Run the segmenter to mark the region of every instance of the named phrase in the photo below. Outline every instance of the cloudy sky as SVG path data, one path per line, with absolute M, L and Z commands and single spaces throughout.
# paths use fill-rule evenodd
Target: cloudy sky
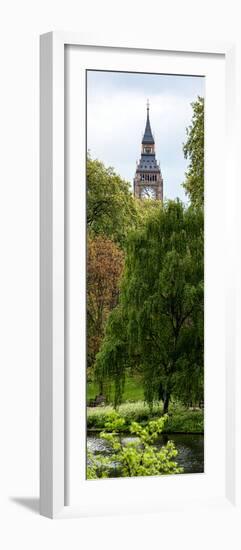
M 186 128 L 191 122 L 192 113 L 191 102 L 195 100 L 198 95 L 204 96 L 204 88 L 205 82 L 203 77 L 164 75 L 95 71 L 87 71 L 87 145 L 92 157 L 103 161 L 106 166 L 112 166 L 121 177 L 129 181 L 132 185 L 136 164 L 141 152 L 141 142 L 145 127 L 146 119 L 146 103 L 148 98 L 150 103 L 150 122 L 156 145 L 156 157 L 160 162 L 162 174 L 164 181 L 164 198 L 174 198 L 178 197 L 185 201 L 187 200 L 182 185 L 187 164 L 183 154 L 182 145 L 186 138 Z

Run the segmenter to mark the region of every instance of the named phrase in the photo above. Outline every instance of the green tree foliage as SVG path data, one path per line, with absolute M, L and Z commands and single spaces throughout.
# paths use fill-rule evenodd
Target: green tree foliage
M 128 239 L 126 260 L 119 305 L 109 316 L 105 338 L 96 360 L 96 376 L 109 380 L 114 380 L 117 386 L 115 406 L 121 401 L 125 374 L 127 368 L 137 369 L 142 373 L 145 397 L 150 406 L 156 400 L 162 400 L 164 404 L 164 412 L 167 412 L 171 395 L 176 395 L 184 400 L 190 398 L 189 390 L 192 386 L 192 400 L 201 399 L 203 391 L 203 214 L 201 209 L 185 208 L 180 201 L 170 201 L 161 208 L 156 210 L 141 229 L 132 233 Z
M 87 354 L 88 374 L 89 380 L 92 376 L 92 367 L 102 342 L 106 323 L 110 311 L 116 306 L 118 299 L 119 283 L 121 276 L 124 260 L 122 249 L 125 249 L 128 233 L 142 226 L 151 213 L 161 206 L 156 200 L 144 201 L 138 200 L 133 197 L 129 183 L 121 179 L 112 168 L 106 168 L 102 162 L 87 157 L 87 218 L 88 240 L 87 289 L 87 321 L 88 333 Z M 117 403 L 122 393 L 124 377 L 121 376 L 118 368 L 115 377 L 115 392 Z M 106 384 L 107 373 L 98 379 L 99 391 L 103 393 L 105 385 L 105 395 L 108 395 L 108 384 Z M 125 353 L 121 357 L 121 350 L 115 347 L 115 353 L 119 353 L 119 363 L 123 360 Z M 108 347 L 110 353 L 114 353 L 109 342 Z M 118 316 L 118 309 L 115 314 Z
M 124 388 L 126 372 L 130 365 L 130 356 L 128 352 L 127 331 L 128 318 L 125 314 L 123 307 L 120 304 L 110 313 L 106 327 L 105 335 L 99 352 L 96 356 L 95 371 L 95 378 L 99 385 L 102 383 L 103 390 L 106 395 L 108 395 L 110 386 L 113 381 L 114 384 L 114 404 L 115 408 L 120 404 L 122 399 Z
M 116 174 L 112 168 L 106 168 L 102 162 L 88 158 L 87 163 L 87 224 L 89 235 L 105 235 L 113 240 L 123 246 L 128 232 L 136 223 L 138 215 L 136 206 L 130 188 L 129 183 L 123 180 Z
M 185 158 L 189 160 L 189 164 L 188 169 L 185 175 L 185 180 L 183 185 L 193 206 L 203 206 L 204 200 L 204 99 L 198 96 L 198 100 L 192 103 L 193 115 L 191 124 L 187 129 L 187 140 L 183 147 L 184 154 Z
M 123 443 L 122 438 L 117 434 L 124 428 L 125 420 L 118 413 L 114 412 L 110 414 L 105 426 L 105 431 L 101 433 L 101 437 L 107 441 L 109 448 L 108 456 L 105 457 L 88 453 L 87 479 L 91 479 L 109 477 L 113 476 L 113 464 L 117 466 L 118 476 L 125 477 L 148 476 L 178 474 L 183 472 L 183 468 L 179 467 L 177 463 L 173 460 L 178 453 L 172 440 L 158 450 L 154 444 L 158 436 L 162 431 L 167 417 L 164 416 L 156 420 L 150 421 L 144 428 L 138 422 L 132 422 L 130 429 L 130 434 L 136 436 L 132 442 Z
M 101 235 L 111 239 L 124 248 L 127 236 L 130 231 L 143 225 L 151 212 L 161 206 L 156 200 L 142 201 L 134 198 L 129 183 L 118 176 L 111 167 L 106 168 L 103 163 L 97 160 L 93 160 L 88 156 L 87 163 L 87 227 L 89 236 L 93 237 L 97 235 Z

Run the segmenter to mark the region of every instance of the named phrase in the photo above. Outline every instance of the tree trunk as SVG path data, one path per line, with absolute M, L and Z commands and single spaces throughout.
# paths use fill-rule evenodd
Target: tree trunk
M 162 400 L 163 402 L 163 397 L 164 391 L 162 383 L 160 382 L 158 390 L 158 397 L 159 401 Z
M 164 393 L 163 402 L 163 412 L 164 414 L 168 413 L 168 409 L 169 405 L 170 395 L 169 393 L 165 391 Z
M 169 402 L 170 398 L 170 394 L 168 390 L 163 387 L 162 383 L 160 383 L 159 386 L 158 390 L 158 394 L 159 400 L 162 400 L 163 402 L 163 412 L 164 414 L 168 413 Z

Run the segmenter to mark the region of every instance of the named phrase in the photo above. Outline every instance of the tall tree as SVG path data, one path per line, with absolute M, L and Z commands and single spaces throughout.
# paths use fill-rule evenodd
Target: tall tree
M 204 200 L 204 98 L 198 97 L 197 101 L 192 103 L 193 115 L 191 124 L 187 129 L 187 140 L 183 147 L 184 154 L 185 158 L 189 160 L 189 164 L 188 169 L 185 175 L 185 180 L 183 185 L 188 195 L 193 206 L 203 206 Z
M 165 413 L 168 409 L 170 395 L 178 393 L 178 383 L 188 384 L 192 375 L 200 395 L 202 391 L 203 351 L 203 215 L 201 209 L 186 208 L 178 201 L 170 201 L 152 215 L 141 230 L 135 232 L 128 239 L 126 263 L 121 290 L 120 303 L 110 316 L 107 325 L 106 336 L 96 360 L 96 373 L 99 378 L 112 379 L 117 383 L 116 405 L 121 399 L 122 386 L 119 381 L 124 379 L 125 369 L 131 365 L 139 369 L 142 373 L 146 399 L 151 405 L 155 399 L 163 399 Z
M 135 202 L 130 189 L 129 183 L 119 177 L 112 168 L 107 168 L 99 161 L 88 158 L 87 163 L 87 227 L 90 235 L 104 235 L 123 246 L 128 232 L 135 225 L 138 215 Z
M 117 305 L 119 290 L 119 284 L 120 278 L 123 268 L 124 259 L 122 250 L 111 240 L 101 236 L 98 236 L 93 239 L 88 238 L 87 255 L 87 322 L 88 328 L 87 332 L 88 338 L 88 349 L 87 356 L 89 369 L 92 366 L 101 343 L 103 336 L 106 321 L 111 310 Z

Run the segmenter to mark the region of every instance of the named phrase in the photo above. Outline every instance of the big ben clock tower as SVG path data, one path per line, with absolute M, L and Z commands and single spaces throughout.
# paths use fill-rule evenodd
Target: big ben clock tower
M 159 164 L 156 159 L 155 152 L 155 143 L 151 129 L 149 115 L 149 101 L 147 101 L 147 117 L 145 130 L 142 142 L 141 157 L 137 165 L 134 180 L 134 197 L 141 199 L 148 198 L 163 201 L 163 180 Z

